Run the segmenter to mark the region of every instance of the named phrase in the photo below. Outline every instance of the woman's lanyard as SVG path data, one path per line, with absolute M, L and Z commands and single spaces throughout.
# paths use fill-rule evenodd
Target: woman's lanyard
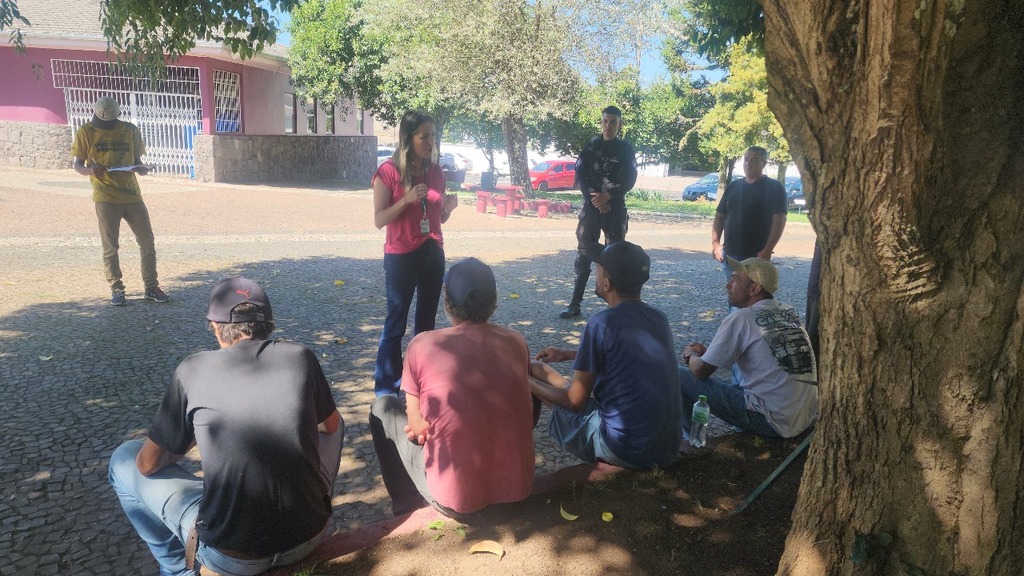
M 420 221 L 420 231 L 421 235 L 428 235 L 430 232 L 430 225 L 427 213 L 427 199 L 423 198 L 421 201 L 422 209 L 422 217 Z
M 427 199 L 425 196 L 421 201 L 422 212 L 422 216 L 420 222 L 420 231 L 421 235 L 429 235 L 430 231 L 430 224 L 427 211 Z M 424 174 L 424 183 L 426 179 Z M 414 185 L 416 185 L 414 178 Z

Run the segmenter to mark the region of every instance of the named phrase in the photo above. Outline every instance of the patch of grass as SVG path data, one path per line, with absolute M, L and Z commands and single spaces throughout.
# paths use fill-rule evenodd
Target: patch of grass
M 787 215 L 787 222 L 809 223 L 809 219 L 807 213 L 801 212 L 789 212 Z
M 670 194 L 675 197 L 674 193 L 645 189 L 634 189 L 627 194 L 626 201 L 627 208 L 631 211 L 700 216 L 712 218 L 716 214 L 717 203 L 705 200 L 692 201 L 670 200 L 664 198 Z M 574 190 L 547 192 L 534 191 L 533 198 L 548 199 L 554 201 L 570 201 L 575 209 L 579 209 L 582 202 L 581 194 Z M 787 217 L 787 222 L 809 223 L 806 213 L 788 212 Z M 460 199 L 475 200 L 475 193 L 459 190 Z
M 626 194 L 626 207 L 633 211 L 642 211 L 675 214 L 682 214 L 706 216 L 714 216 L 717 204 L 712 202 L 701 200 L 695 202 L 672 200 L 665 200 L 665 192 L 643 189 L 635 189 Z
M 319 576 L 320 572 L 317 572 L 322 568 L 319 562 L 307 567 L 303 569 L 292 573 L 292 576 Z

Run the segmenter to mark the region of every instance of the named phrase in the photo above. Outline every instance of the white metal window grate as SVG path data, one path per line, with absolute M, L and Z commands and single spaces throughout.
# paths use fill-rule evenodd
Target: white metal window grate
M 219 70 L 214 70 L 215 120 L 215 132 L 222 132 L 226 133 L 241 132 L 240 113 L 240 74 Z
M 202 131 L 202 112 L 198 67 L 167 66 L 167 80 L 132 79 L 123 66 L 107 62 L 60 60 L 51 60 L 55 87 L 64 90 L 68 120 L 73 133 L 81 126 L 92 119 L 94 102 L 102 96 L 112 96 L 121 104 L 121 119 L 136 124 L 142 133 L 147 152 L 143 159 L 146 163 L 156 165 L 159 172 L 194 176 L 193 136 Z
M 166 66 L 166 79 L 133 78 L 128 72 L 126 67 L 120 64 L 101 61 L 53 60 L 52 67 L 55 88 L 75 88 L 105 91 L 128 92 L 153 92 L 200 96 L 199 69 L 194 67 L 174 66 Z

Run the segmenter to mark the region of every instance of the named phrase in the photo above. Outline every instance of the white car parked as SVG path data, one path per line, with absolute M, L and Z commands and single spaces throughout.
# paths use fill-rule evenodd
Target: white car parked
M 377 166 L 379 167 L 388 159 L 392 157 L 395 151 L 393 148 L 385 147 L 378 147 L 377 154 Z
M 471 160 L 460 153 L 446 152 L 439 155 L 438 164 L 444 169 L 453 171 L 458 170 L 462 170 L 468 172 L 472 170 L 473 164 Z

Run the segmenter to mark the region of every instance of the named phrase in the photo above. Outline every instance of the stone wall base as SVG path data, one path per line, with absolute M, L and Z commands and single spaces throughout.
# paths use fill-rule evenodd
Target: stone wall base
M 236 135 L 197 135 L 194 139 L 195 179 L 204 182 L 246 183 L 340 181 L 368 184 L 376 169 L 376 136 L 286 135 L 258 136 Z M 72 140 L 71 127 L 67 125 L 0 121 L 0 165 L 44 169 L 68 169 L 74 164 L 70 152 Z
M 288 135 L 257 136 L 237 135 L 197 135 L 194 140 L 195 180 L 207 182 L 243 183 L 292 182 L 310 182 L 332 180 L 369 184 L 376 169 L 376 138 L 372 136 Z
M 72 134 L 70 126 L 66 125 L 5 121 L 0 121 L 0 165 L 7 166 L 46 169 L 68 169 L 74 164 L 71 155 Z

